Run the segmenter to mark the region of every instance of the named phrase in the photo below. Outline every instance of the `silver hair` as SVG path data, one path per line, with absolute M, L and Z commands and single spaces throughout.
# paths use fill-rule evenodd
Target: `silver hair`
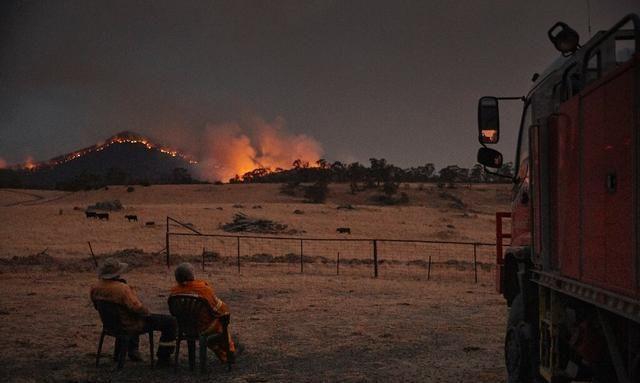
M 195 278 L 195 273 L 194 268 L 189 262 L 185 262 L 178 265 L 175 270 L 175 278 L 178 283 L 184 283 L 188 281 L 193 281 Z

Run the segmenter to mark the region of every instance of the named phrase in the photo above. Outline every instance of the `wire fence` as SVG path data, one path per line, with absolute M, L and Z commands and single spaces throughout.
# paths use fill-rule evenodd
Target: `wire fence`
M 461 273 L 475 282 L 492 278 L 495 260 L 495 244 L 474 242 L 353 238 L 315 238 L 245 235 L 213 234 L 202 233 L 167 216 L 166 249 L 166 261 L 168 267 L 178 259 L 198 260 L 203 270 L 209 267 L 221 269 L 234 269 L 240 272 L 245 268 L 262 268 L 277 272 L 346 275 L 397 277 L 438 278 L 460 279 Z M 186 228 L 190 232 L 170 232 L 169 220 Z

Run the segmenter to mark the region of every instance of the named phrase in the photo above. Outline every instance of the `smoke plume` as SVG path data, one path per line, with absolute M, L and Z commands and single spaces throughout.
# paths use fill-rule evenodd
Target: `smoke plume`
M 291 134 L 286 131 L 284 119 L 279 117 L 270 123 L 259 118 L 253 118 L 249 122 L 241 123 L 236 122 L 207 126 L 201 143 L 199 171 L 199 178 L 211 181 L 227 181 L 237 175 L 241 176 L 257 168 L 268 168 L 272 170 L 279 168 L 285 169 L 290 168 L 295 160 L 299 159 L 312 165 L 322 156 L 323 151 L 319 142 L 312 137 L 302 134 Z

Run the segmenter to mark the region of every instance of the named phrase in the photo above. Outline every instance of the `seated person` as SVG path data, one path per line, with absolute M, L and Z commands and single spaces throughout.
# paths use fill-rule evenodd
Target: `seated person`
M 111 302 L 125 306 L 129 310 L 121 316 L 123 325 L 128 332 L 135 335 L 130 338 L 128 349 L 129 358 L 134 361 L 142 360 L 138 347 L 139 343 L 139 334 L 145 333 L 152 330 L 161 330 L 161 335 L 157 354 L 159 366 L 170 364 L 170 356 L 173 352 L 175 345 L 176 323 L 175 318 L 169 315 L 151 314 L 139 299 L 133 290 L 120 275 L 126 271 L 128 265 L 113 258 L 107 258 L 98 270 L 99 282 L 91 288 L 90 297 L 93 302 L 100 300 Z
M 215 291 L 206 281 L 195 279 L 195 274 L 193 266 L 189 263 L 183 263 L 178 265 L 175 271 L 175 279 L 178 284 L 173 287 L 170 292 L 171 295 L 196 295 L 206 300 L 213 311 L 217 316 L 229 313 L 229 309 L 227 305 L 215 295 Z M 216 339 L 209 338 L 208 348 L 214 352 L 222 363 L 229 361 L 233 363 L 235 359 L 236 348 L 229 331 L 229 336 L 228 340 L 229 348 L 225 349 Z M 223 327 L 218 318 L 214 317 L 207 313 L 199 319 L 199 327 L 198 331 L 207 335 L 220 334 L 223 332 Z

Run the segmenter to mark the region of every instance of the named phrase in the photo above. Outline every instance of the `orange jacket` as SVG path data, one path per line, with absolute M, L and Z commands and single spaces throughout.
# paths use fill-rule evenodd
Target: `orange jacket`
M 214 289 L 205 280 L 196 280 L 176 285 L 170 291 L 170 295 L 190 294 L 194 294 L 206 300 L 217 315 L 229 313 L 229 307 L 215 295 Z M 212 317 L 206 313 L 199 319 L 199 331 L 210 334 L 223 332 L 221 323 L 217 319 Z M 225 362 L 227 358 L 226 354 L 227 350 L 223 350 L 214 344 L 208 345 L 216 354 L 221 361 Z M 229 351 L 235 352 L 235 344 L 229 335 Z
M 149 311 L 141 302 L 131 287 L 122 280 L 107 280 L 101 279 L 98 283 L 91 288 L 90 295 L 92 301 L 102 300 L 111 302 L 125 306 L 129 311 L 123 314 L 122 319 L 123 325 L 126 330 L 134 332 L 142 331 L 144 327 L 144 323 L 143 316 L 149 315 Z

